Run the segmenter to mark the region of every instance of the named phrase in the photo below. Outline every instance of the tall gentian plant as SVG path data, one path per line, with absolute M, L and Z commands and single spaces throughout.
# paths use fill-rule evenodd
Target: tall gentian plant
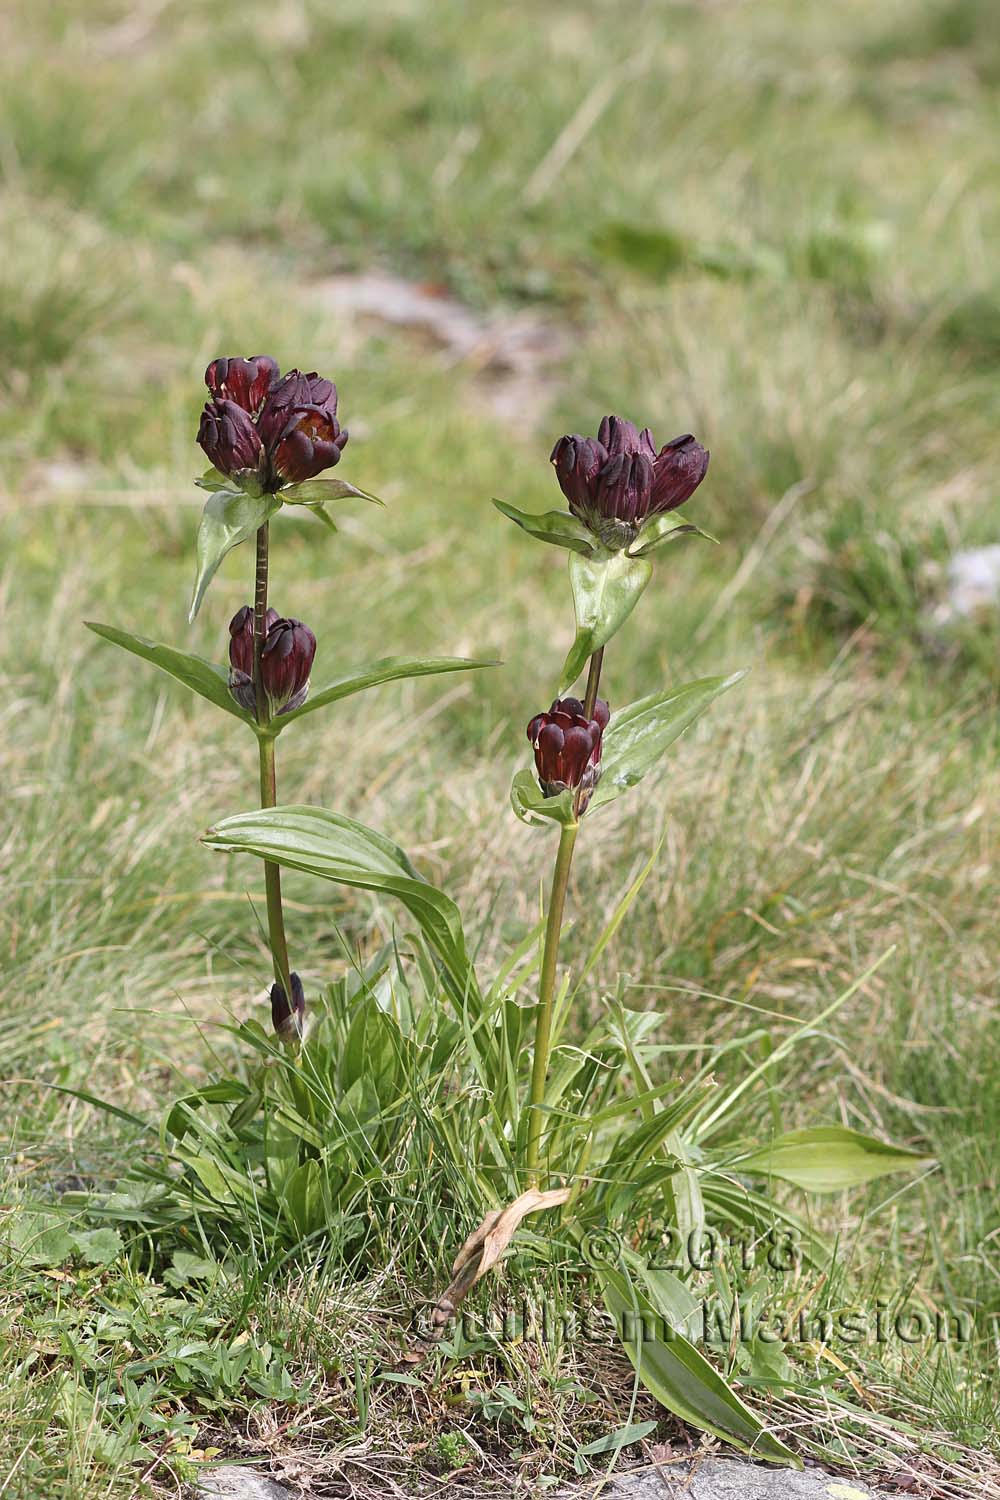
M 216 358 L 205 370 L 208 395 L 196 437 L 212 467 L 194 482 L 209 493 L 197 534 L 195 581 L 188 619 L 193 620 L 225 555 L 244 541 L 254 541 L 253 602 L 240 607 L 229 623 L 229 668 L 110 626 L 90 623 L 91 630 L 170 674 L 205 699 L 242 721 L 257 737 L 260 808 L 273 808 L 277 800 L 276 740 L 291 722 L 369 687 L 397 679 L 460 670 L 482 664 L 458 658 L 389 657 L 342 671 L 332 683 L 309 697 L 317 640 L 311 629 L 293 615 L 281 616 L 269 603 L 271 521 L 284 506 L 302 506 L 336 532 L 327 505 L 353 496 L 381 504 L 372 493 L 325 473 L 339 463 L 349 437 L 338 421 L 338 395 L 334 383 L 314 372 L 292 370 L 282 376 L 273 357 L 258 355 L 247 358 Z M 305 1024 L 305 993 L 300 975 L 291 968 L 278 863 L 264 862 L 268 939 L 272 957 L 271 1015 L 274 1032 L 283 1041 L 298 1046 Z

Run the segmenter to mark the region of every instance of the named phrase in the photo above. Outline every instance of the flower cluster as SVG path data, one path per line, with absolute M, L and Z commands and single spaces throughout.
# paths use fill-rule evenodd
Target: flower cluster
M 633 423 L 611 415 L 601 421 L 597 439 L 568 434 L 557 442 L 551 456 L 559 484 L 573 513 L 612 551 L 628 545 L 649 518 L 674 510 L 688 500 L 707 473 L 709 455 L 689 433 L 674 439 L 657 452 L 650 429 L 639 431 Z
M 299 707 L 305 699 L 317 643 L 313 632 L 298 619 L 280 617 L 274 609 L 268 608 L 265 622 L 266 632 L 261 655 L 261 676 L 270 716 L 274 717 Z M 251 605 L 243 605 L 230 622 L 230 691 L 240 706 L 256 716 L 256 697 L 253 677 L 254 657 L 253 625 L 254 613 Z
M 548 712 L 536 715 L 527 726 L 527 736 L 533 747 L 536 767 L 543 794 L 553 796 L 568 788 L 578 790 L 578 812 L 584 812 L 599 778 L 603 733 L 610 719 L 610 709 L 605 701 L 597 698 L 591 719 L 586 716 L 584 704 L 577 698 L 569 697 L 553 701 Z
M 204 376 L 211 398 L 203 410 L 197 440 L 216 470 L 256 493 L 274 492 L 287 484 L 298 484 L 337 464 L 349 436 L 337 421 L 337 392 L 333 383 L 313 372 L 305 374 L 293 369 L 282 378 L 275 360 L 260 354 L 247 359 L 221 358 L 211 361 Z

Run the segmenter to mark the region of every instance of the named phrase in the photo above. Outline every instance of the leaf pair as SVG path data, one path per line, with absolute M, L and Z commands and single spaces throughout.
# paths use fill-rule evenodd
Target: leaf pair
M 382 505 L 377 497 L 341 479 L 314 479 L 284 489 L 277 493 L 256 494 L 232 487 L 226 479 L 215 470 L 209 470 L 197 483 L 211 492 L 200 521 L 196 544 L 196 577 L 188 621 L 194 620 L 210 583 L 227 553 L 252 536 L 286 503 L 303 505 L 317 515 L 332 529 L 337 529 L 324 509 L 326 502 L 349 497 L 361 498 Z
M 93 632 L 157 667 L 209 701 L 256 729 L 254 718 L 236 702 L 229 691 L 229 669 L 199 657 L 107 625 L 85 622 Z M 400 656 L 383 658 L 348 671 L 310 696 L 299 707 L 272 720 L 268 726 L 268 734 L 277 734 L 290 722 L 363 690 L 395 680 L 483 667 L 496 664 L 460 658 L 426 658 Z
M 667 542 L 685 534 L 697 534 L 714 541 L 707 532 L 669 512 L 649 520 L 623 550 L 610 551 L 585 524 L 569 512 L 550 511 L 539 515 L 521 511 L 505 502 L 494 499 L 494 506 L 533 538 L 570 550 L 569 570 L 576 620 L 576 635 L 561 674 L 559 693 L 563 695 L 582 673 L 590 656 L 605 646 L 627 620 L 652 576 L 651 554 Z

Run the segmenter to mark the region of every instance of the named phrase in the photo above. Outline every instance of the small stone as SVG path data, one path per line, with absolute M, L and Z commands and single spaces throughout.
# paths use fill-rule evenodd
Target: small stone
M 203 1479 L 199 1480 L 196 1493 L 205 1500 L 293 1500 L 291 1492 L 267 1477 L 250 1468 L 236 1465 L 222 1465 L 212 1469 Z

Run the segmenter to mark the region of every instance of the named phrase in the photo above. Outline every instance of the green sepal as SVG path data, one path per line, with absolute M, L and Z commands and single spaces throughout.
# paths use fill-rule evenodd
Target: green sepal
M 215 468 L 210 466 L 200 477 L 195 478 L 194 482 L 198 487 L 210 492 L 214 492 L 231 488 L 231 483 L 228 477 Z
M 744 670 L 725 677 L 718 676 L 699 679 L 675 688 L 649 695 L 614 713 L 603 738 L 600 778 L 590 804 L 590 813 L 614 800 L 641 780 L 670 746 L 716 698 L 743 679 L 748 673 Z
M 379 497 L 342 479 L 325 478 L 315 478 L 285 487 L 281 492 L 282 500 L 290 504 L 303 504 L 311 507 L 337 500 L 349 498 L 361 498 L 384 508 L 384 503 Z
M 568 512 L 554 511 L 538 514 L 521 511 L 505 502 L 494 498 L 493 505 L 505 516 L 513 521 L 528 534 L 544 542 L 559 546 L 586 557 L 592 556 L 598 545 L 593 535 L 584 524 Z
M 631 557 L 624 551 L 612 553 L 601 547 L 591 558 L 572 553 L 568 562 L 577 626 L 575 639 L 564 664 L 558 692 L 561 696 L 579 677 L 590 657 L 612 638 L 631 613 L 652 575 L 652 563 L 645 559 Z
M 526 768 L 517 772 L 512 781 L 510 797 L 514 812 L 524 823 L 535 824 L 542 820 L 553 821 L 565 827 L 577 821 L 574 809 L 574 793 L 568 788 L 553 796 L 546 797 L 532 772 Z
M 630 557 L 639 558 L 648 556 L 668 542 L 688 534 L 695 534 L 718 545 L 718 539 L 692 523 L 672 512 L 658 516 L 645 524 L 625 550 Z
M 202 658 L 109 626 L 92 622 L 84 622 L 89 630 L 150 663 L 182 683 L 196 693 L 257 730 L 254 718 L 235 701 L 228 689 L 229 668 L 208 662 Z
M 211 494 L 204 508 L 196 542 L 196 578 L 188 619 L 193 622 L 205 593 L 223 558 L 230 550 L 250 537 L 281 507 L 281 496 L 271 493 L 254 496 L 237 489 L 222 489 Z

